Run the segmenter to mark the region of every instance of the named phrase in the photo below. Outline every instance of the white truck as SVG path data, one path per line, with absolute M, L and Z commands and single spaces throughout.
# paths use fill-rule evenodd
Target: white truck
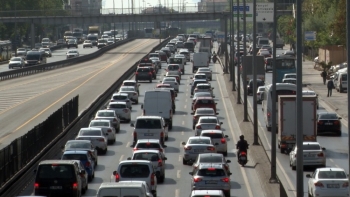
M 193 73 L 201 67 L 209 67 L 209 63 L 208 54 L 205 52 L 197 52 L 199 53 L 194 53 L 193 56 L 192 62 L 193 64 L 192 69 L 192 73 Z
M 178 57 L 171 57 L 167 58 L 169 59 L 169 64 L 178 64 L 181 70 L 182 74 L 185 74 L 185 65 L 184 67 L 185 63 L 185 59 Z
M 172 127 L 173 107 L 172 98 L 170 90 L 151 90 L 145 92 L 144 101 L 143 105 L 141 107 L 143 110 L 143 116 L 158 116 L 163 117 L 165 121 L 168 125 L 168 129 L 171 131 Z
M 281 153 L 290 152 L 290 151 L 296 143 L 297 131 L 296 95 L 285 95 L 283 96 L 279 96 L 278 101 L 278 148 L 280 148 Z M 302 99 L 303 119 L 303 141 L 316 141 L 317 131 L 316 119 L 317 97 L 315 96 L 308 96 L 304 95 Z

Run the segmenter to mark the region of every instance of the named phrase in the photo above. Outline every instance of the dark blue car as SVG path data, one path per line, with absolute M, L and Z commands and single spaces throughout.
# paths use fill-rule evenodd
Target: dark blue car
M 91 154 L 89 151 L 65 151 L 63 154 L 61 159 L 64 160 L 80 160 L 84 166 L 85 168 L 85 170 L 88 175 L 88 180 L 90 181 L 94 178 L 94 174 L 95 164 Z

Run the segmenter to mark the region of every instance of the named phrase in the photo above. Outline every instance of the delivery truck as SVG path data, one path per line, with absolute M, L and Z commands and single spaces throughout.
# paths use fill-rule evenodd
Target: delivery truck
M 293 147 L 296 143 L 297 131 L 297 119 L 296 121 L 298 115 L 296 109 L 296 95 L 284 95 L 278 97 L 278 147 L 282 153 L 289 153 Z M 303 136 L 303 141 L 316 141 L 317 132 L 316 117 L 317 100 L 316 96 L 308 96 L 304 95 L 302 99 L 302 110 L 303 118 L 302 116 L 303 122 L 302 130 Z

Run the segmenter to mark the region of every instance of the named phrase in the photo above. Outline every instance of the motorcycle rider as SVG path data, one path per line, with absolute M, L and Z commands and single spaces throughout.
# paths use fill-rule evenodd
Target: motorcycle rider
M 213 51 L 212 56 L 214 57 L 212 58 L 214 63 L 216 62 L 217 58 L 217 53 L 216 55 L 215 51 Z
M 236 146 L 237 152 L 237 158 L 239 163 L 239 158 L 240 154 L 242 151 L 247 153 L 248 145 L 248 144 L 246 140 L 244 140 L 244 135 L 241 135 L 240 138 L 241 139 L 237 142 Z

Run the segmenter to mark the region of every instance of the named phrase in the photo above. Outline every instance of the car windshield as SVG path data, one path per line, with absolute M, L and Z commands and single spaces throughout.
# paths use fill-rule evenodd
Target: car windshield
M 12 57 L 10 61 L 21 61 L 22 59 L 23 58 L 15 57 L 13 59 Z
M 109 127 L 110 126 L 109 122 L 96 121 L 92 121 L 90 124 L 90 127 L 102 126 Z
M 43 165 L 39 165 L 39 167 L 37 175 L 39 179 L 72 179 L 75 173 L 74 170 L 73 165 L 57 164 L 47 164 Z
M 200 156 L 199 163 L 219 163 L 223 162 L 223 160 L 221 156 L 215 156 L 212 155 L 208 156 Z
M 198 121 L 201 123 L 217 123 L 217 119 L 209 118 L 202 118 Z
M 321 150 L 321 149 L 320 145 L 316 144 L 303 144 L 303 150 Z
M 335 114 L 320 114 L 319 117 L 320 115 L 320 119 L 338 119 L 338 116 Z
M 119 90 L 124 91 L 135 91 L 135 89 L 133 88 L 122 88 Z
M 101 131 L 99 130 L 83 130 L 81 131 L 80 131 L 79 135 L 82 136 L 101 136 Z
M 85 154 L 63 154 L 62 159 L 63 160 L 88 160 L 87 155 Z
M 214 169 L 216 168 L 212 169 L 211 168 L 207 169 L 202 169 L 197 172 L 197 175 L 200 176 L 207 176 L 211 177 L 220 176 L 225 176 L 225 173 L 223 169 Z
M 140 119 L 136 121 L 136 123 L 135 127 L 139 129 L 161 129 L 161 123 L 159 119 Z
M 189 144 L 211 144 L 210 140 L 208 139 L 201 139 L 197 138 L 199 139 L 190 139 L 188 143 Z
M 68 149 L 83 148 L 90 149 L 91 147 L 91 145 L 85 142 L 67 142 L 66 146 L 65 144 L 65 149 L 67 149 L 68 151 Z
M 144 152 L 146 153 L 135 153 L 133 157 L 133 160 L 143 160 L 154 161 L 158 161 L 160 159 L 158 154 L 156 153 L 150 153 Z
M 135 82 L 124 82 L 123 85 L 126 86 L 135 86 Z
M 100 117 L 114 117 L 115 116 L 114 112 L 98 112 L 97 116 Z
M 109 108 L 118 109 L 122 109 L 127 108 L 125 104 L 111 104 L 107 107 Z
M 157 149 L 161 148 L 159 144 L 157 143 L 138 143 L 135 148 L 140 148 Z
M 347 174 L 346 176 L 345 172 L 341 171 L 320 171 L 318 174 L 318 178 L 321 179 L 347 179 Z
M 147 165 L 139 164 L 131 164 L 129 165 L 122 165 L 120 168 L 120 176 L 124 178 L 146 178 L 149 176 L 150 172 L 149 168 Z

